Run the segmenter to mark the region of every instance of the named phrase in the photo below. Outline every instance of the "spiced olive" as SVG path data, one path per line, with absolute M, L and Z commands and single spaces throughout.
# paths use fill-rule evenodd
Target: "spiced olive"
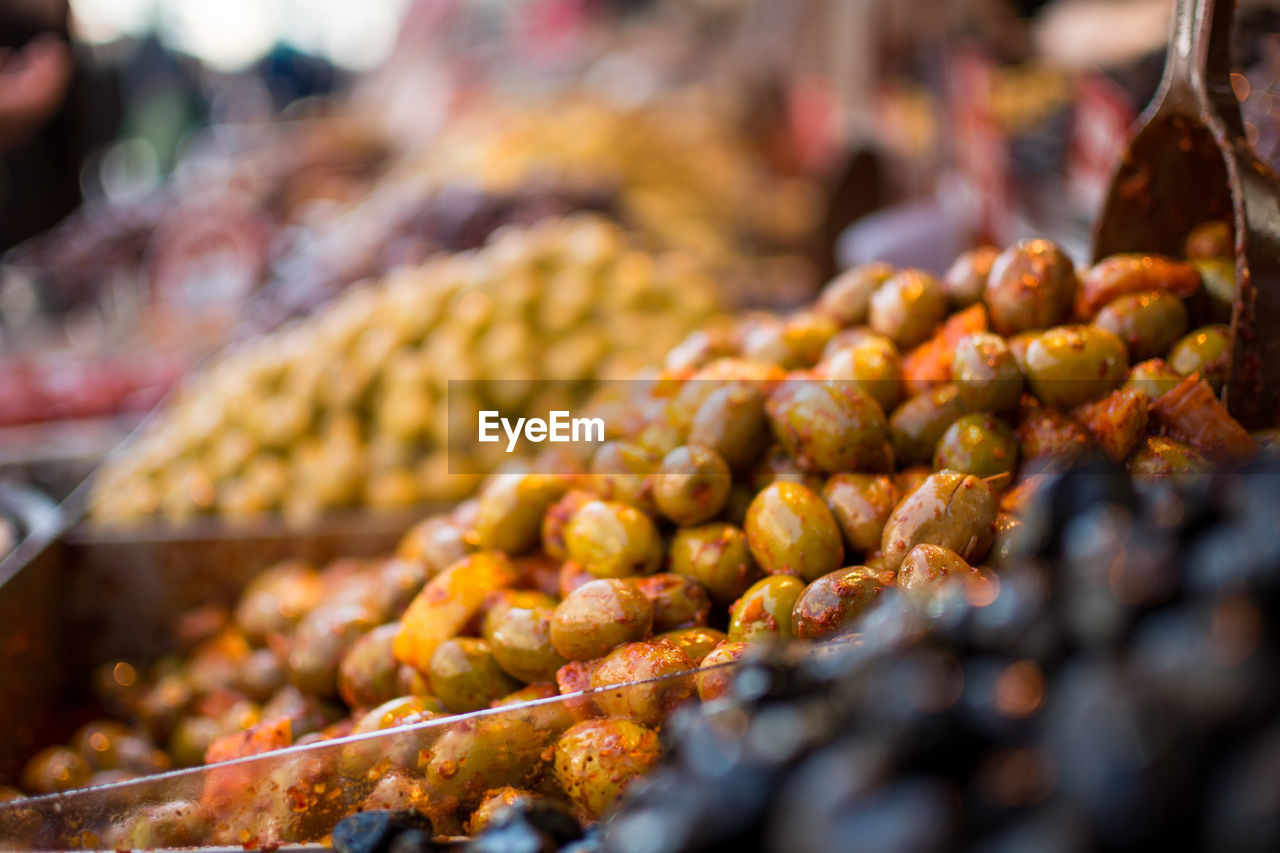
M 649 577 L 633 579 L 632 583 L 650 600 L 654 609 L 653 632 L 660 633 L 680 628 L 705 625 L 711 606 L 708 594 L 697 581 L 688 576 L 676 573 L 661 573 Z
M 792 457 L 805 469 L 825 472 L 890 470 L 893 463 L 884 413 L 874 398 L 850 383 L 834 380 L 817 381 L 798 380 L 782 384 L 771 396 L 767 407 L 773 432 Z
M 935 473 L 900 502 L 886 524 L 882 538 L 883 563 L 890 571 L 897 571 L 907 553 L 918 544 L 924 543 L 942 546 L 957 552 L 966 560 L 980 560 L 989 550 L 994 539 L 994 527 L 998 509 L 997 499 L 989 485 L 979 478 L 956 471 L 944 470 Z
M 1194 330 L 1174 344 L 1167 356 L 1168 365 L 1184 377 L 1196 373 L 1209 384 L 1215 393 L 1219 393 L 1226 378 L 1231 353 L 1230 328 L 1223 324 L 1214 324 Z
M 554 680 L 555 672 L 568 661 L 557 652 L 551 641 L 551 627 L 555 609 L 548 605 L 536 604 L 529 606 L 516 605 L 504 608 L 490 624 L 487 619 L 485 633 L 495 662 L 505 673 L 522 682 L 544 682 Z
M 697 667 L 681 648 L 668 640 L 657 639 L 649 641 L 626 643 L 613 650 L 594 669 L 591 676 L 591 687 L 598 691 L 591 696 L 598 708 L 608 716 L 627 718 L 649 726 L 659 726 L 673 710 L 686 702 L 694 693 L 695 685 L 692 677 L 678 677 L 683 673 L 691 673 Z M 616 685 L 631 685 L 614 690 L 605 689 Z
M 1181 384 L 1183 376 L 1172 368 L 1162 359 L 1156 358 L 1139 363 L 1132 368 L 1124 386 L 1143 391 L 1150 399 L 1154 400 Z
M 964 337 L 956 345 L 952 363 L 952 377 L 957 387 L 961 405 L 970 412 L 1004 412 L 1016 408 L 1021 397 L 1024 381 L 1022 370 L 1004 338 L 991 333 L 979 332 Z
M 727 639 L 727 634 L 722 631 L 704 626 L 694 626 L 674 630 L 658 635 L 655 639 L 669 641 L 682 650 L 695 665 L 700 665 L 705 658 L 717 647 Z
M 566 480 L 562 477 L 540 474 L 495 474 L 488 481 L 480 497 L 477 514 L 469 541 L 480 549 L 501 551 L 513 556 L 523 553 L 539 543 L 542 521 L 548 508 L 568 491 Z
M 941 282 L 952 308 L 963 308 L 982 301 L 991 270 L 1001 251 L 996 247 L 988 245 L 974 248 L 959 255 L 944 274 Z
M 864 566 L 839 569 L 815 580 L 804 589 L 793 606 L 792 623 L 796 637 L 808 640 L 827 640 L 854 632 L 861 618 L 878 599 L 892 577 Z
M 551 623 L 550 638 L 554 650 L 567 659 L 581 661 L 601 657 L 620 644 L 640 640 L 649 634 L 654 618 L 653 604 L 634 584 L 615 579 L 602 579 L 587 583 L 570 593 L 554 610 Z
M 748 651 L 749 643 L 741 641 L 725 641 L 707 654 L 700 665 L 696 679 L 699 698 L 704 702 L 709 702 L 727 695 L 731 689 L 735 667 L 731 664 L 741 659 Z
M 795 636 L 793 625 L 793 610 L 796 602 L 805 589 L 805 583 L 797 577 L 786 575 L 772 575 L 757 582 L 735 602 L 730 611 L 730 623 L 728 635 L 730 641 L 750 641 L 768 638 L 789 638 Z
M 795 483 L 777 482 L 768 486 L 757 495 L 748 509 L 745 530 L 749 547 L 758 564 L 768 573 L 794 575 L 809 581 L 840 567 L 844 553 L 841 531 L 833 515 L 819 496 L 804 486 Z
M 1013 429 L 1003 420 L 991 414 L 975 413 L 960 417 L 947 429 L 937 446 L 934 459 L 935 468 L 953 470 L 983 478 L 1013 472 L 1017 463 L 1018 445 Z
M 475 638 L 455 638 L 439 645 L 432 657 L 428 672 L 433 695 L 440 699 L 448 710 L 454 713 L 464 713 L 487 708 L 495 700 L 519 688 L 519 683 L 508 675 L 498 664 L 487 641 Z
M 899 465 L 907 466 L 931 463 L 937 443 L 951 423 L 964 414 L 965 410 L 956 383 L 947 383 L 920 394 L 906 401 L 895 410 L 888 421 L 889 432 L 895 458 Z
M 1120 296 L 1103 307 L 1093 320 L 1093 324 L 1112 332 L 1127 345 L 1130 360 L 1135 362 L 1163 356 L 1176 341 L 1186 332 L 1188 320 L 1187 310 L 1181 299 L 1170 293 L 1159 291 L 1146 293 L 1131 293 Z
M 619 578 L 653 573 L 659 567 L 662 557 L 662 541 L 657 529 L 649 517 L 633 506 L 619 502 L 598 500 L 587 503 L 576 512 L 566 529 L 565 540 L 570 558 L 592 574 L 602 578 Z
M 1053 242 L 1042 239 L 1028 239 L 1019 242 L 1005 250 L 994 260 L 987 279 L 983 296 L 994 330 L 1005 335 L 1051 327 L 1068 319 L 1076 295 L 1077 283 L 1074 265 L 1068 256 Z
M 556 781 L 584 819 L 596 820 L 615 803 L 632 781 L 650 771 L 658 762 L 662 753 L 658 735 L 653 730 L 626 719 L 598 719 L 584 721 L 572 727 L 561 736 L 554 749 L 553 768 Z
M 893 268 L 888 264 L 876 262 L 859 266 L 843 272 L 824 287 L 818 298 L 815 309 L 841 326 L 851 326 L 866 322 L 869 313 L 871 296 L 880 286 L 894 274 Z
M 824 487 L 823 498 L 835 518 L 850 549 L 864 553 L 876 550 L 880 547 L 883 528 L 893 509 L 901 498 L 901 493 L 891 477 L 886 475 L 844 473 L 833 475 Z
M 1032 392 L 1046 405 L 1066 410 L 1102 396 L 1122 384 L 1129 371 L 1128 355 L 1123 341 L 1114 334 L 1097 326 L 1064 326 L 1051 329 L 1031 341 L 1026 352 L 1026 372 Z
M 750 550 L 745 532 L 732 524 L 714 522 L 705 525 L 677 530 L 671 544 L 669 566 L 671 572 L 690 578 L 706 590 L 714 602 L 721 606 L 727 606 L 739 597 L 758 578 L 760 571 Z
M 909 269 L 895 273 L 871 295 L 868 324 L 873 331 L 891 339 L 895 344 L 904 349 L 912 347 L 926 340 L 945 316 L 947 308 L 947 296 L 942 286 L 934 276 L 921 270 Z
M 862 339 L 827 354 L 816 370 L 821 378 L 848 383 L 870 395 L 886 413 L 890 411 L 899 403 L 903 391 L 901 358 L 896 347 L 886 338 L 868 333 Z
M 681 446 L 667 454 L 654 476 L 653 498 L 660 512 L 678 525 L 693 525 L 709 520 L 717 515 L 723 507 L 729 494 L 732 478 L 729 466 L 714 450 L 698 445 Z
M 742 470 L 750 466 L 768 442 L 768 423 L 765 411 L 766 393 L 756 383 L 738 382 L 714 389 L 702 402 L 689 425 L 688 440 L 690 444 L 702 446 L 714 451 L 734 470 Z

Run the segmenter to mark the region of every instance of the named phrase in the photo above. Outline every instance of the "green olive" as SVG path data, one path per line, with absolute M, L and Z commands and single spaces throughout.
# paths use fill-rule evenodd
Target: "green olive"
M 1234 243 L 1231 224 L 1223 220 L 1209 220 L 1196 226 L 1186 238 L 1184 246 L 1184 256 L 1190 259 L 1207 259 L 1226 258 L 1234 255 Z
M 337 696 L 339 665 L 348 652 L 360 638 L 377 625 L 378 619 L 366 606 L 355 604 L 332 604 L 313 611 L 300 622 L 290 638 L 287 661 L 289 681 L 305 693 L 324 698 Z
M 1102 396 L 1119 386 L 1127 376 L 1129 367 L 1126 349 L 1122 340 L 1103 328 L 1087 326 L 1063 326 L 1048 330 L 1030 343 L 1026 353 L 1027 376 L 1033 393 L 1045 404 L 1065 411 Z
M 168 802 L 148 805 L 143 807 L 129 810 L 130 814 L 115 826 L 110 839 L 114 849 L 149 849 L 197 847 L 210 831 L 208 810 L 199 803 L 186 800 L 179 799 Z
M 1039 337 L 1041 332 L 1037 330 L 1015 334 L 1006 339 L 1007 344 L 1019 368 L 1025 377 L 1027 371 L 1026 358 L 1026 353 L 1032 341 Z
M 885 527 L 882 539 L 883 564 L 891 571 L 897 571 L 907 553 L 918 544 L 927 543 L 949 548 L 968 560 L 979 560 L 989 551 L 994 539 L 994 528 L 998 510 L 996 497 L 989 485 L 979 478 L 956 471 L 942 470 L 932 475 L 914 491 L 906 495 L 895 509 Z
M 1113 333 L 1127 345 L 1130 361 L 1139 361 L 1163 356 L 1169 349 L 1187 330 L 1187 311 L 1181 299 L 1170 293 L 1158 291 L 1147 293 L 1131 293 L 1120 296 L 1102 308 L 1093 320 L 1094 324 Z
M 673 630 L 659 635 L 655 639 L 671 642 L 683 651 L 695 665 L 700 665 L 703 661 L 713 650 L 727 639 L 727 634 L 721 631 L 704 626 L 695 626 Z
M 1132 368 L 1124 387 L 1135 388 L 1144 392 L 1150 399 L 1154 400 L 1181 384 L 1183 377 L 1162 359 L 1156 358 L 1139 363 Z
M 584 819 L 595 820 L 605 813 L 618 799 L 633 780 L 647 773 L 658 763 L 662 752 L 659 738 L 653 730 L 624 719 L 585 720 L 566 731 L 555 745 L 553 764 L 556 781 Z
M 1053 242 L 1041 239 L 1022 240 L 1001 253 L 994 261 L 987 280 L 984 295 L 993 328 L 1003 335 L 1051 327 L 1064 321 L 1071 311 L 1077 290 L 1076 272 L 1070 258 Z
M 466 825 L 467 834 L 473 837 L 479 836 L 493 824 L 495 819 L 507 809 L 513 807 L 528 807 L 534 803 L 547 800 L 532 791 L 508 786 L 504 786 L 488 792 L 477 808 L 468 817 Z
M 546 747 L 546 738 L 533 723 L 509 713 L 461 719 L 450 725 L 433 745 L 426 771 L 426 778 L 438 806 L 457 804 L 464 806 L 478 805 L 488 791 L 505 786 L 529 788 L 542 768 L 541 752 Z
M 695 670 L 697 666 L 680 647 L 668 641 L 656 640 L 628 643 L 616 648 L 597 665 L 591 674 L 591 687 L 598 691 L 592 698 L 599 709 L 608 716 L 626 718 L 645 725 L 659 726 L 671 712 L 692 697 L 694 690 L 693 678 L 672 677 Z M 624 689 L 608 690 L 602 688 L 625 684 L 633 685 Z
M 717 388 L 709 393 L 698 407 L 688 429 L 688 443 L 708 448 L 719 454 L 733 470 L 742 470 L 750 466 L 768 442 L 768 423 L 765 411 L 766 394 L 756 383 L 736 382 Z
M 569 660 L 588 660 L 601 657 L 620 644 L 639 640 L 648 635 L 653 623 L 654 612 L 652 603 L 634 584 L 614 579 L 590 581 L 572 592 L 554 609 L 549 636 L 554 650 Z
M 800 380 L 783 384 L 769 399 L 768 411 L 773 432 L 788 452 L 805 469 L 834 473 L 842 471 L 879 471 L 892 469 L 892 459 L 885 416 L 878 403 L 868 394 L 849 383 L 835 380 L 817 381 Z
M 996 247 L 987 245 L 975 248 L 961 254 L 948 269 L 942 279 L 942 284 L 952 308 L 959 309 L 980 302 L 983 296 L 991 270 L 1001 251 Z
M 566 546 L 571 559 L 596 576 L 604 578 L 619 578 L 653 573 L 659 567 L 662 557 L 662 540 L 651 519 L 635 507 L 617 502 L 596 500 L 582 506 L 567 525 L 565 536 Z
M 1209 318 L 1217 322 L 1227 323 L 1231 321 L 1234 305 L 1238 292 L 1234 258 L 1227 256 L 1191 260 L 1191 263 L 1199 273 L 1209 302 Z
M 647 512 L 654 511 L 651 476 L 660 464 L 662 456 L 635 442 L 612 441 L 601 445 L 594 455 L 590 468 L 592 488 L 607 499 L 628 504 Z
M 650 600 L 654 608 L 653 631 L 658 634 L 679 628 L 705 625 L 710 611 L 710 598 L 698 582 L 687 576 L 673 573 L 661 573 L 650 577 L 633 579 L 632 583 Z
M 1016 551 L 1022 533 L 1023 523 L 1021 519 L 1015 515 L 1002 511 L 997 517 L 995 525 L 995 536 L 993 545 L 989 555 L 991 564 L 998 567 L 1007 563 Z
M 491 702 L 517 689 L 520 685 L 498 666 L 488 641 L 472 638 L 457 638 L 443 642 L 432 656 L 428 673 L 433 694 L 440 699 L 450 712 L 463 713 L 488 708 Z
M 714 602 L 721 606 L 727 606 L 743 594 L 759 576 L 759 569 L 749 548 L 746 535 L 742 529 L 726 523 L 710 523 L 697 527 L 680 529 L 676 533 L 670 547 L 670 571 L 692 579 L 706 590 Z
M 565 534 L 569 523 L 578 510 L 597 498 L 592 492 L 574 489 L 568 492 L 548 508 L 541 521 L 541 536 L 543 552 L 554 559 L 563 561 L 568 559 L 568 549 L 565 540 Z
M 884 525 L 902 495 L 890 477 L 883 474 L 834 474 L 823 489 L 823 497 L 840 527 L 848 546 L 855 551 L 866 553 L 879 549 Z
M 974 413 L 959 418 L 950 426 L 937 445 L 933 466 L 938 469 L 950 469 L 982 478 L 1013 472 L 1016 468 L 1018 444 L 1012 428 L 1000 418 L 990 414 Z
M 882 284 L 871 296 L 868 324 L 873 331 L 889 338 L 901 348 L 908 349 L 926 340 L 944 318 L 947 310 L 947 296 L 938 280 L 927 272 L 909 269 L 898 272 Z
M 696 679 L 699 698 L 704 702 L 709 702 L 730 694 L 735 668 L 732 664 L 741 659 L 749 649 L 749 643 L 740 641 L 725 641 L 709 653 L 699 666 L 699 672 Z
M 803 485 L 815 490 L 820 490 L 823 480 L 821 473 L 803 467 L 781 442 L 774 442 L 765 451 L 750 471 L 747 479 L 749 496 L 754 499 L 755 494 L 769 485 L 778 482 L 787 482 Z
M 817 369 L 822 378 L 848 383 L 870 395 L 886 413 L 900 402 L 902 390 L 902 370 L 901 359 L 897 349 L 888 339 L 875 335 L 867 335 L 861 340 L 828 353 Z
M 933 388 L 908 400 L 896 409 L 888 421 L 890 437 L 896 459 L 899 465 L 914 465 L 931 463 L 937 443 L 951 423 L 965 413 L 959 394 L 958 386 L 953 382 Z
M 870 263 L 843 272 L 824 287 L 817 301 L 816 310 L 833 320 L 841 326 L 851 326 L 866 322 L 869 313 L 871 296 L 894 272 L 893 267 L 883 263 Z
M 773 575 L 756 582 L 730 609 L 729 641 L 752 641 L 767 638 L 789 638 L 795 636 L 793 618 L 794 605 L 805 589 L 805 583 L 798 578 L 788 575 Z
M 653 496 L 658 508 L 667 518 L 681 526 L 693 525 L 709 520 L 717 515 L 723 507 L 729 494 L 732 478 L 729 466 L 714 450 L 697 445 L 677 447 L 666 456 L 654 477 Z
M 1078 423 L 1055 409 L 1033 406 L 1025 412 L 1017 427 L 1019 455 L 1024 461 L 1041 457 L 1050 458 L 1069 458 L 1085 450 L 1092 443 L 1088 432 Z
M 801 313 L 782 321 L 768 315 L 759 316 L 746 323 L 741 343 L 742 356 L 751 361 L 788 369 L 808 367 L 818 360 L 826 344 L 839 328 L 830 318 L 814 313 Z
M 539 474 L 507 475 L 491 476 L 480 498 L 474 527 L 469 541 L 484 550 L 495 550 L 517 555 L 531 549 L 538 544 L 543 518 L 548 508 L 565 494 L 568 488 L 564 478 Z
M 915 546 L 904 558 L 897 575 L 897 585 L 909 602 L 916 607 L 928 608 L 949 585 L 956 582 L 964 584 L 967 591 L 978 593 L 986 601 L 992 593 L 991 581 L 954 551 L 937 545 L 922 543 Z
M 362 734 L 394 728 L 413 725 L 435 719 L 446 714 L 445 706 L 441 701 L 430 695 L 401 696 L 388 701 L 366 713 L 357 721 L 353 730 L 353 734 Z
M 64 746 L 55 746 L 44 749 L 28 761 L 23 770 L 22 783 L 24 789 L 35 796 L 60 792 L 84 786 L 92 773 L 92 769 L 81 755 L 71 748 Z
M 513 606 L 504 609 L 490 626 L 487 622 L 485 633 L 495 661 L 501 669 L 514 678 L 523 682 L 552 681 L 557 670 L 568 661 L 555 650 L 551 640 L 551 626 L 555 608 L 544 605 L 529 606 Z
M 1184 377 L 1197 372 L 1210 386 L 1218 394 L 1226 377 L 1231 355 L 1230 330 L 1226 325 L 1216 324 L 1195 329 L 1177 342 L 1170 350 L 1167 359 L 1169 366 Z
M 467 555 L 471 549 L 467 542 L 464 528 L 445 515 L 431 516 L 411 528 L 401 540 L 396 557 L 421 564 L 426 568 L 428 579 L 440 573 Z
M 1021 397 L 1024 384 L 1023 373 L 1007 343 L 1002 337 L 989 333 L 974 333 L 960 340 L 956 345 L 952 365 L 952 376 L 957 386 L 961 406 L 972 412 L 988 411 L 1003 412 L 1016 408 Z
M 122 723 L 106 719 L 91 721 L 80 727 L 71 738 L 69 745 L 83 758 L 90 769 L 96 772 L 105 771 L 159 772 L 169 768 L 169 758 L 161 751 L 157 750 L 147 738 L 140 736 Z
M 1135 449 L 1128 459 L 1128 469 L 1135 480 L 1154 479 L 1208 473 L 1214 470 L 1211 461 L 1192 446 L 1170 438 L 1159 436 L 1149 436 Z
M 235 622 L 251 642 L 261 643 L 271 636 L 285 634 L 307 613 L 319 604 L 323 595 L 323 588 L 319 573 L 309 565 L 300 561 L 289 561 L 275 566 L 259 574 L 247 584 L 235 609 Z
M 841 569 L 823 576 L 809 584 L 795 602 L 792 615 L 793 630 L 798 638 L 809 640 L 827 640 L 853 632 L 864 613 L 875 603 L 887 585 L 881 573 L 863 566 Z
M 778 482 L 768 486 L 757 495 L 748 510 L 745 527 L 748 544 L 755 559 L 766 573 L 794 575 L 810 581 L 840 567 L 844 552 L 840 529 L 833 515 L 819 496 L 804 486 L 792 483 Z
M 892 475 L 892 480 L 900 497 L 913 491 L 933 474 L 932 465 L 915 465 L 903 469 Z M 879 542 L 875 547 L 879 548 Z
M 491 635 L 508 611 L 512 609 L 529 609 L 540 608 L 553 609 L 559 602 L 557 598 L 547 592 L 531 589 L 499 589 L 490 594 L 485 602 L 480 634 L 484 639 L 491 640 Z M 557 582 L 560 569 L 556 568 Z
M 399 673 L 400 665 L 393 655 L 394 640 L 399 630 L 399 623 L 390 623 L 375 628 L 356 642 L 342 659 L 338 669 L 338 691 L 344 702 L 352 708 L 371 708 L 399 696 Z

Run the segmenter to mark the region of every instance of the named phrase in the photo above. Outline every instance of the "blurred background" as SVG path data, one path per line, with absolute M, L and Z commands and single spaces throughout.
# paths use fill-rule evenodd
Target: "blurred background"
M 841 267 L 877 258 L 937 270 L 964 248 L 986 240 L 1000 245 L 1030 232 L 1051 236 L 1082 258 L 1094 211 L 1132 124 L 1158 84 L 1172 3 L 1163 0 L 364 0 L 0 0 L 0 471 L 61 498 L 204 356 L 316 310 L 351 285 L 446 251 L 473 249 L 505 225 L 578 210 L 602 212 L 655 245 L 692 252 L 714 269 L 725 305 L 779 307 L 798 304 Z M 1280 3 L 1241 0 L 1233 81 L 1251 140 L 1267 158 L 1280 157 L 1276 106 Z

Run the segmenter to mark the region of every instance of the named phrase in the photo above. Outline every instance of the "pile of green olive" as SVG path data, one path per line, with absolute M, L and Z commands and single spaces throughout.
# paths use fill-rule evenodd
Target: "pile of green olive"
M 593 401 L 610 429 L 605 443 L 547 456 L 488 478 L 478 496 L 411 528 L 391 560 L 329 566 L 281 565 L 253 581 L 232 613 L 206 619 L 208 629 L 189 657 L 161 665 L 143 684 L 112 690 L 109 698 L 180 765 L 241 754 L 243 735 L 287 718 L 291 727 L 274 745 L 312 741 L 593 689 L 590 695 L 540 707 L 538 751 L 525 748 L 521 733 L 469 740 L 466 759 L 435 748 L 397 764 L 408 790 L 462 824 L 490 798 L 529 788 L 563 798 L 587 818 L 598 816 L 658 752 L 653 733 L 672 709 L 693 698 L 714 699 L 728 687 L 724 664 L 740 657 L 749 643 L 792 638 L 817 641 L 855 634 L 867 609 L 891 587 L 926 611 L 945 584 L 960 583 L 971 602 L 990 602 L 1036 472 L 1090 448 L 1122 461 L 1142 481 L 1201 472 L 1220 459 L 1268 446 L 1273 434 L 1247 435 L 1212 395 L 1224 377 L 1232 283 L 1227 228 L 1211 222 L 1190 235 L 1187 260 L 1119 255 L 1082 271 L 1045 239 L 968 252 L 942 277 L 876 264 L 847 272 L 828 285 L 813 306 L 788 316 L 747 315 L 731 326 L 696 332 L 670 351 L 661 369 Z M 64 746 L 41 756 L 28 771 L 28 788 L 40 792 L 88 782 L 94 756 Z
M 684 333 L 705 323 L 719 303 L 715 285 L 691 256 L 674 252 L 649 253 L 613 222 L 591 213 L 496 232 L 484 247 L 392 273 L 385 280 L 356 285 L 319 312 L 231 350 L 182 388 L 164 412 L 96 475 L 90 509 L 96 519 L 122 520 L 159 515 L 179 519 L 202 513 L 242 516 L 273 512 L 306 520 L 327 509 L 354 506 L 392 507 L 459 499 L 473 492 L 478 479 L 500 459 L 497 445 L 479 445 L 495 455 L 469 459 L 471 473 L 450 465 L 446 447 L 450 416 L 474 420 L 481 409 L 500 409 L 510 418 L 571 407 L 597 379 L 622 377 L 662 356 Z

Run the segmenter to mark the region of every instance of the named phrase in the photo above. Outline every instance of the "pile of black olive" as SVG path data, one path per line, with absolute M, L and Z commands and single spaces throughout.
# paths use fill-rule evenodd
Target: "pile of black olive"
M 1280 850 L 1280 513 L 1280 464 L 1263 461 L 1244 471 L 1199 475 L 1137 491 L 1123 471 L 1097 459 L 1055 476 L 1041 490 L 993 599 L 973 600 L 962 587 L 938 598 L 928 620 L 887 595 L 858 638 L 816 652 L 763 647 L 742 663 L 731 696 L 674 719 L 665 729 L 672 748 L 660 768 L 632 786 L 614 813 L 590 836 L 554 829 L 558 821 L 527 806 L 513 810 L 470 843 L 476 852 L 553 850 L 567 841 L 575 851 L 666 853 L 677 851 L 972 851 Z

